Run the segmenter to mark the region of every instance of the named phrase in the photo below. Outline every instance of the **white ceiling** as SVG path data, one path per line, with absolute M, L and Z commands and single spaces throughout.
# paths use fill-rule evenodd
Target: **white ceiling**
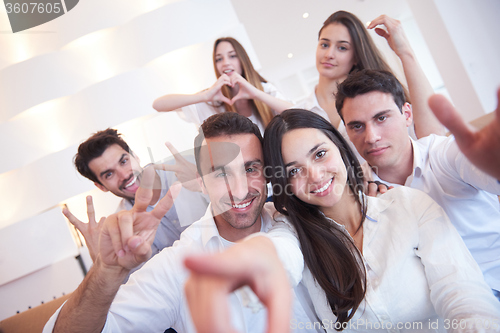
M 231 0 L 240 22 L 244 25 L 262 66 L 261 71 L 265 71 L 288 60 L 287 54 L 292 53 L 296 58 L 315 51 L 318 32 L 326 18 L 337 10 L 346 10 L 355 14 L 364 22 L 368 22 L 380 15 L 384 14 L 401 19 L 412 15 L 406 0 L 301 0 Z M 306 12 L 310 14 L 306 20 L 302 16 Z

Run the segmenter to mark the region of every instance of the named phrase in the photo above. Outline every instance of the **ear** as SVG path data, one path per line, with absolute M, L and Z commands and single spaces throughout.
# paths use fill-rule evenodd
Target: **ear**
M 101 184 L 97 183 L 99 182 L 94 182 L 94 185 L 102 191 L 104 192 L 108 192 L 109 191 L 106 187 Z
M 205 184 L 202 177 L 200 176 L 198 172 L 196 172 L 196 179 L 198 182 L 200 186 L 202 193 L 208 195 L 208 192 L 207 192 Z
M 402 107 L 402 113 L 405 118 L 406 127 L 408 127 L 412 125 L 413 121 L 413 115 L 412 108 L 411 104 L 407 103 L 405 103 Z

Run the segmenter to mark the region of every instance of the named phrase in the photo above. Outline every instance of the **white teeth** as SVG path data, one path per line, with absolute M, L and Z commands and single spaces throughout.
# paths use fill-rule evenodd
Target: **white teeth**
M 321 188 L 317 190 L 313 191 L 313 193 L 320 193 L 324 191 L 329 187 L 333 180 L 333 179 L 334 178 L 330 179 L 330 181 Z
M 226 74 L 233 71 L 232 69 L 227 69 L 229 70 L 225 70 L 224 73 Z
M 236 208 L 241 209 L 249 206 L 250 205 L 252 201 L 247 202 L 249 203 L 239 205 L 237 204 L 232 205 L 233 208 Z
M 133 185 L 135 182 L 137 178 L 135 175 L 132 180 L 123 187 L 126 188 L 127 188 Z

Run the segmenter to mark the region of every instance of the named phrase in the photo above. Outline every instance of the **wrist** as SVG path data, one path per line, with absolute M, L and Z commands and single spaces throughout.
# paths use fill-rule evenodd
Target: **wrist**
M 130 272 L 130 269 L 125 268 L 119 265 L 111 265 L 104 263 L 100 255 L 97 255 L 96 259 L 93 265 L 93 269 L 97 275 L 97 276 L 101 276 L 109 282 L 116 281 L 122 282 Z

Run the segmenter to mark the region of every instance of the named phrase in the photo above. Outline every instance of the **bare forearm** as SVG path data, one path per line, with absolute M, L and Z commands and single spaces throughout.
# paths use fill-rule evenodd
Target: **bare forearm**
M 283 112 L 285 110 L 293 107 L 293 104 L 289 102 L 275 97 L 260 90 L 257 91 L 255 98 L 261 101 L 266 104 L 272 109 L 279 113 Z
M 412 104 L 413 113 L 415 128 L 415 132 L 418 138 L 421 138 L 433 134 L 444 135 L 444 128 L 435 116 L 428 105 L 428 99 L 434 92 L 431 85 L 412 51 L 408 51 L 398 55 L 402 62 L 403 67 L 408 86 L 409 91 Z
M 194 94 L 171 94 L 165 95 L 156 99 L 153 104 L 153 107 L 156 111 L 161 112 L 173 111 L 186 106 L 202 102 L 206 102 L 204 91 Z
M 104 326 L 110 306 L 122 282 L 128 273 L 128 270 L 117 268 L 108 268 L 103 265 L 98 258 L 96 262 L 83 281 L 77 289 L 68 300 L 61 310 L 55 325 L 53 333 L 66 333 L 70 332 L 79 333 L 101 332 Z

